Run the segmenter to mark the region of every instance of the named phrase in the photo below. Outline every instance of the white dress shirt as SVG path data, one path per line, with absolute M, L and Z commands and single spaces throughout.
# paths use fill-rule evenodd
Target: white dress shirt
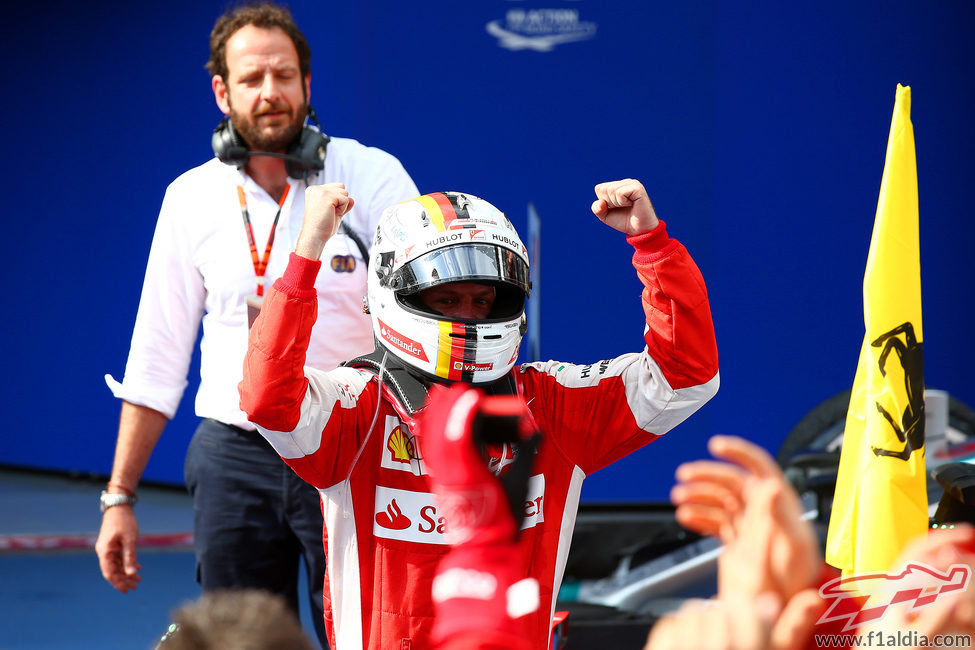
M 119 383 L 107 374 L 106 379 L 115 397 L 152 408 L 172 419 L 187 384 L 187 375 L 201 319 L 203 325 L 200 384 L 195 403 L 196 415 L 254 430 L 240 409 L 238 389 L 248 337 L 246 297 L 256 293 L 256 276 L 236 187 L 243 187 L 258 254 L 262 258 L 279 204 L 242 171 L 214 159 L 179 176 L 167 189 L 155 230 L 123 381 Z M 327 370 L 374 348 L 370 317 L 362 313 L 362 299 L 366 292 L 366 267 L 355 241 L 340 233 L 329 240 L 322 255 L 322 267 L 317 280 L 319 311 L 307 356 L 307 365 Z M 332 138 L 328 145 L 324 171 L 311 178 L 309 183 L 344 182 L 356 206 L 343 218 L 368 247 L 383 209 L 420 194 L 399 161 L 390 154 L 345 138 Z M 282 210 L 265 275 L 267 288 L 283 273 L 299 233 L 303 215 L 305 182 L 288 178 L 290 189 Z M 356 267 L 350 271 L 349 256 Z

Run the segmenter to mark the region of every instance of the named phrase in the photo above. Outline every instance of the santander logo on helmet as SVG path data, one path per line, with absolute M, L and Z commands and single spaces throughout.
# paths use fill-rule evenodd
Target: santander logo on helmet
M 368 277 L 368 305 L 377 342 L 408 369 L 433 381 L 463 381 L 476 384 L 493 383 L 506 375 L 514 365 L 521 340 L 525 301 L 530 291 L 529 262 L 525 246 L 508 218 L 491 203 L 472 195 L 454 192 L 428 194 L 390 207 L 381 216 L 376 233 Z M 426 305 L 420 294 L 428 289 L 453 282 L 492 286 L 494 299 L 486 318 L 452 318 Z

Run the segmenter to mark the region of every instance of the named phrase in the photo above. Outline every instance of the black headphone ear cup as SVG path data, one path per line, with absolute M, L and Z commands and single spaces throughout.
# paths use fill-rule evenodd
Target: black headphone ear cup
M 314 172 L 324 169 L 324 164 L 329 137 L 318 130 L 309 126 L 304 126 L 299 136 L 289 147 L 287 153 L 289 157 L 286 161 L 286 171 L 290 177 L 301 180 L 306 178 Z
M 236 131 L 228 118 L 224 118 L 214 130 L 211 140 L 211 144 L 215 155 L 221 162 L 240 168 L 246 165 L 249 154 L 245 143 Z

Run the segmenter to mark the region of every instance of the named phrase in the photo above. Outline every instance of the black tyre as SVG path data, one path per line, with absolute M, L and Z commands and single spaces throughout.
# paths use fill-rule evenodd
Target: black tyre
M 781 467 L 786 468 L 790 466 L 796 453 L 806 451 L 838 453 L 841 447 L 851 390 L 846 390 L 825 400 L 808 413 L 788 434 L 777 455 L 777 460 Z M 975 412 L 961 401 L 949 395 L 948 430 L 947 434 L 949 445 L 956 448 L 966 444 L 975 443 Z

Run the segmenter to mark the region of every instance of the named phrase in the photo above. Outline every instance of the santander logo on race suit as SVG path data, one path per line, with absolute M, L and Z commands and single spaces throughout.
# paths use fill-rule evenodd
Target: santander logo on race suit
M 401 511 L 394 498 L 387 507 L 385 511 L 381 512 L 376 515 L 376 521 L 378 525 L 384 528 L 392 530 L 402 530 L 411 526 L 412 524 L 411 520 L 404 516 Z
M 422 543 L 447 545 L 448 541 L 445 535 L 448 529 L 449 523 L 438 511 L 437 503 L 432 493 L 411 491 L 381 486 L 377 486 L 375 497 L 375 510 L 373 532 L 375 537 Z M 524 504 L 524 518 L 521 529 L 533 528 L 544 520 L 544 474 L 530 477 Z

